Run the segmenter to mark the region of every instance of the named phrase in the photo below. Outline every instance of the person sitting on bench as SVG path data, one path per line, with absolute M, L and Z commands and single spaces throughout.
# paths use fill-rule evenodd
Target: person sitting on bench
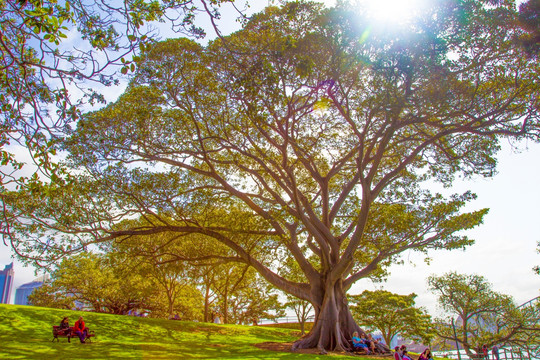
M 64 335 L 68 336 L 68 342 L 70 342 L 70 340 L 71 330 L 69 325 L 69 321 L 68 317 L 64 317 L 61 322 L 59 326 L 59 332 Z
M 82 316 L 75 322 L 74 327 L 74 332 L 79 338 L 81 343 L 84 343 L 88 333 L 88 329 L 86 328 L 85 323 Z

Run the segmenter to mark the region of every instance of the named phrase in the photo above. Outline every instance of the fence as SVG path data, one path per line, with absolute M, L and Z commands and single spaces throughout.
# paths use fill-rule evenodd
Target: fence
M 499 348 L 499 360 L 540 360 L 539 354 L 530 353 L 521 349 L 505 348 Z M 451 351 L 441 351 L 433 352 L 434 357 L 445 357 L 450 359 L 463 360 L 471 360 L 467 355 L 464 350 L 460 350 L 459 355 L 456 349 Z M 495 360 L 494 356 L 492 355 L 490 350 L 489 357 L 485 360 Z M 483 360 L 485 357 L 480 357 L 477 359 L 471 359 L 474 360 Z
M 297 317 L 295 316 L 286 316 L 288 317 L 283 317 L 275 319 L 276 320 L 270 319 L 262 319 L 257 323 L 261 325 L 270 324 L 291 323 L 297 323 L 299 322 Z M 306 322 L 313 322 L 314 320 L 314 315 L 310 315 L 312 316 L 307 317 Z

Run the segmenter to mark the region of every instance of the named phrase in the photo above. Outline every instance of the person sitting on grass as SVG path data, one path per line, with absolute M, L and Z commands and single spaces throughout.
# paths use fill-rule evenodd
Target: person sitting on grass
M 378 344 L 378 340 L 373 338 L 371 334 L 367 334 L 367 339 L 366 339 L 370 349 L 374 354 L 376 351 L 376 345 Z
M 86 328 L 85 323 L 82 316 L 80 316 L 78 320 L 75 322 L 74 327 L 74 332 L 79 338 L 81 343 L 84 343 L 88 333 L 88 329 Z
M 405 349 L 403 352 L 402 359 L 405 360 L 411 360 L 413 359 L 409 356 L 407 351 Z
M 394 350 L 395 350 L 394 356 L 394 360 L 402 360 L 402 352 L 399 346 L 396 346 Z
M 353 348 L 354 351 L 364 351 L 367 353 L 365 354 L 370 354 L 370 351 L 366 342 L 364 339 L 359 337 L 358 332 L 354 331 L 352 338 Z
M 430 350 L 426 348 L 420 355 L 418 360 L 433 360 L 433 358 Z

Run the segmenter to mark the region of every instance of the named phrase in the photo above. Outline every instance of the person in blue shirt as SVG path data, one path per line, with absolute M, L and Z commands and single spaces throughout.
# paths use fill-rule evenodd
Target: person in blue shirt
M 370 354 L 370 351 L 366 342 L 364 339 L 359 337 L 358 332 L 355 331 L 352 336 L 352 341 L 354 350 L 357 351 L 361 350 L 367 352 L 365 353 Z
M 413 359 L 409 356 L 407 351 L 405 350 L 404 350 L 402 355 L 402 359 L 405 360 L 411 360 Z

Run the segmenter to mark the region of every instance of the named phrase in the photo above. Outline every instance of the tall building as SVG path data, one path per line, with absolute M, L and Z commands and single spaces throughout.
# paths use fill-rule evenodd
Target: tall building
M 17 288 L 15 294 L 15 305 L 28 305 L 28 297 L 34 290 L 34 289 L 38 288 L 42 286 L 44 282 L 49 280 L 48 274 L 40 277 L 33 280 L 32 282 L 24 284 Z
M 5 266 L 5 269 L 2 271 L 0 271 L 0 288 L 1 292 L 0 303 L 9 304 L 11 297 L 11 293 L 13 282 L 14 272 L 13 267 L 13 263 Z

